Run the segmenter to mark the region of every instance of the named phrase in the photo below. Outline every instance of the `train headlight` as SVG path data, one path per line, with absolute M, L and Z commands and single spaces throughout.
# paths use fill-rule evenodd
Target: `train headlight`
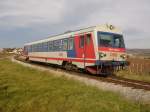
M 125 56 L 127 55 L 123 54 L 119 56 L 124 59 L 127 57 Z
M 100 58 L 105 57 L 107 55 L 104 53 L 100 52 L 99 55 Z

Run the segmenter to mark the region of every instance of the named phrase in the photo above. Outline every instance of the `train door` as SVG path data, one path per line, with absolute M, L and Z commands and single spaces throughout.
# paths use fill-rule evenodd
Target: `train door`
M 67 57 L 74 58 L 76 57 L 75 47 L 74 42 L 74 37 L 70 37 L 68 40 L 68 48 Z
M 90 59 L 91 59 L 95 58 L 94 47 L 92 33 L 87 33 L 89 34 L 83 34 L 75 37 L 75 41 L 76 45 L 75 48 L 76 46 L 77 56 L 76 54 L 77 58 L 79 58 L 83 61 L 81 61 L 84 67 L 85 67 L 85 64 L 90 62 L 89 58 Z
M 94 46 L 93 39 L 94 39 L 92 35 L 92 33 L 87 33 L 89 34 L 85 34 L 85 40 L 84 44 L 85 42 L 84 47 L 85 51 L 84 49 L 85 59 L 87 60 L 96 58 L 95 57 Z

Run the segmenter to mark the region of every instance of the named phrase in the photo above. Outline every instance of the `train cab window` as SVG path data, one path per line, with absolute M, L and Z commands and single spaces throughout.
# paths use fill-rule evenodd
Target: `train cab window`
M 114 40 L 113 47 L 118 48 L 124 48 L 125 47 L 124 43 L 123 36 L 119 35 L 114 35 L 114 39 L 113 37 Z
M 69 50 L 73 50 L 74 48 L 74 38 L 69 38 L 68 49 Z
M 89 45 L 91 41 L 91 34 L 87 34 L 86 37 L 86 44 Z
M 84 46 L 84 35 L 81 35 L 80 38 L 80 46 L 78 47 L 83 48 Z

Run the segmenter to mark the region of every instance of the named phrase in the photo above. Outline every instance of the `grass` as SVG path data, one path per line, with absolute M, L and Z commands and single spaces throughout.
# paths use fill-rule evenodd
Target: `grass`
M 132 79 L 141 81 L 150 82 L 150 74 L 144 74 L 146 73 L 141 74 L 139 72 L 139 74 L 131 72 L 133 73 L 131 73 L 127 70 L 122 70 L 120 71 L 115 73 L 117 76 L 129 79 Z
M 0 52 L 0 59 L 3 58 L 5 58 L 12 55 L 13 54 L 3 53 Z
M 132 102 L 133 101 L 128 101 L 116 94 L 109 92 L 103 91 L 93 87 L 87 86 L 85 84 L 78 82 L 74 80 L 70 80 L 64 77 L 55 77 L 51 75 L 51 74 L 47 72 L 43 72 L 16 64 L 17 63 L 13 63 L 7 59 L 2 59 L 4 60 L 0 60 L 0 112 L 149 112 L 150 110 L 150 105 L 146 105 Z

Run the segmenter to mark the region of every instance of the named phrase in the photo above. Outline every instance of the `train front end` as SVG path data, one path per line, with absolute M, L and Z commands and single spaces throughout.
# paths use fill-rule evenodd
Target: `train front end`
M 122 68 L 123 69 L 127 64 L 128 66 L 127 60 L 126 62 L 127 56 L 125 46 L 124 39 L 121 30 L 111 25 L 107 25 L 97 29 L 95 38 L 96 38 L 97 53 L 96 70 L 96 74 L 106 75 L 113 74 L 114 70 L 118 68 Z

